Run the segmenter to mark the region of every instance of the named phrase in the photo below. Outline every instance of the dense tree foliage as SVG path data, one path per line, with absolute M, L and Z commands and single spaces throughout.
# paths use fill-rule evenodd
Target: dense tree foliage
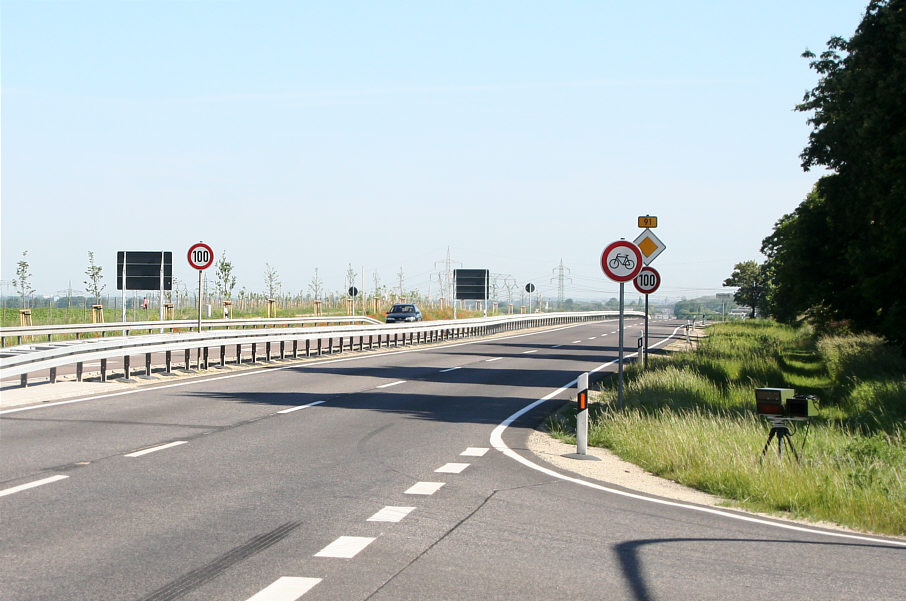
M 801 157 L 804 170 L 822 165 L 833 173 L 820 179 L 812 192 L 794 212 L 781 218 L 762 246 L 773 288 L 768 300 L 773 315 L 788 321 L 808 311 L 833 319 L 849 320 L 857 327 L 874 331 L 906 344 L 906 302 L 899 287 L 906 272 L 906 0 L 872 0 L 855 34 L 848 40 L 838 37 L 830 38 L 827 49 L 818 56 L 808 52 L 804 55 L 821 78 L 817 86 L 806 94 L 797 110 L 811 114 L 807 122 L 814 127 Z
M 738 303 L 751 308 L 751 313 L 750 317 L 754 318 L 756 314 L 756 309 L 764 312 L 766 304 L 767 279 L 764 266 L 758 264 L 753 260 L 736 264 L 733 272 L 730 277 L 724 281 L 723 286 L 728 287 L 738 287 L 733 299 Z

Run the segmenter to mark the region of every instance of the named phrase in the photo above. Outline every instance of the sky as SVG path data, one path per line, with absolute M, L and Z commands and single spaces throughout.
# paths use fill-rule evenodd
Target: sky
M 829 37 L 853 35 L 868 0 L 452 2 L 98 1 L 36 2 L 0 2 L 0 153 L 0 272 L 3 294 L 16 294 L 11 284 L 24 251 L 37 293 L 62 296 L 69 287 L 84 291 L 90 251 L 102 268 L 107 294 L 116 294 L 116 251 L 173 251 L 175 276 L 191 292 L 199 278 L 185 257 L 190 246 L 201 240 L 232 263 L 239 289 L 263 293 L 267 266 L 276 271 L 284 293 L 307 293 L 316 271 L 328 290 L 343 290 L 348 267 L 365 274 L 364 290 L 388 286 L 437 295 L 448 252 L 454 268 L 485 268 L 523 286 L 530 281 L 544 298 L 557 298 L 561 260 L 566 299 L 610 299 L 620 290 L 601 270 L 601 253 L 610 242 L 638 237 L 637 216 L 658 216 L 657 236 L 668 248 L 651 263 L 663 280 L 653 302 L 715 295 L 738 262 L 763 259 L 758 250 L 778 219 L 796 209 L 823 171 L 803 172 L 799 157 L 809 138 L 808 115 L 793 109 L 819 80 L 801 53 L 823 50 Z

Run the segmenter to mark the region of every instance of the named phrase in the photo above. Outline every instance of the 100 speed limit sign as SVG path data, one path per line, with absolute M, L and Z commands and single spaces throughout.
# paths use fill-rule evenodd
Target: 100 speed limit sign
M 213 262 L 214 258 L 214 254 L 210 246 L 204 243 L 199 242 L 191 246 L 188 252 L 188 261 L 191 267 L 200 271 L 208 268 Z
M 634 278 L 633 282 L 636 289 L 643 294 L 650 294 L 656 291 L 660 284 L 661 279 L 659 273 L 654 269 L 648 266 L 644 266 L 641 270 L 638 275 Z

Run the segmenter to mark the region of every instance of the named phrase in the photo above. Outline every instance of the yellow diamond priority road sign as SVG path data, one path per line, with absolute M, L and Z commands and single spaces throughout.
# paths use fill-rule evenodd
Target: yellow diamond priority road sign
M 643 263 L 646 265 L 650 264 L 655 258 L 663 252 L 666 248 L 665 244 L 649 229 L 645 229 L 633 242 L 641 251 L 643 259 Z

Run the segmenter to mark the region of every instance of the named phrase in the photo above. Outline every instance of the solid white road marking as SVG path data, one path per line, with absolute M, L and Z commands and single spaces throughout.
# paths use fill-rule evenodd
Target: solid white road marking
M 342 536 L 314 555 L 317 557 L 340 558 L 350 559 L 354 557 L 376 539 L 375 537 L 364 537 Z
M 471 464 L 465 463 L 448 463 L 435 470 L 436 473 L 447 473 L 458 474 L 465 470 Z
M 20 492 L 32 488 L 68 478 L 66 475 L 58 475 L 35 481 L 17 486 L 2 490 L 0 490 L 0 497 Z
M 158 451 L 170 448 L 181 445 L 187 443 L 187 441 L 177 441 L 169 443 L 160 445 L 124 455 L 127 457 L 134 458 Z
M 319 405 L 324 403 L 326 401 L 317 401 L 304 405 L 298 406 L 282 410 L 277 412 L 279 414 L 286 414 L 300 410 Z
M 386 506 L 378 512 L 373 515 L 365 521 L 382 522 L 399 522 L 415 509 L 415 507 Z
M 537 353 L 538 351 L 537 349 L 533 349 L 531 350 L 523 351 L 522 355 L 523 354 L 528 354 Z
M 289 577 L 282 577 L 277 580 L 248 599 L 247 601 L 295 601 L 323 580 L 319 578 Z
M 573 344 L 577 344 L 582 342 L 581 340 L 577 340 L 572 342 Z
M 393 382 L 377 386 L 376 388 L 380 389 L 387 388 L 405 383 L 407 381 L 401 380 Z
M 485 362 L 492 362 L 497 361 L 503 359 L 503 357 L 496 357 L 494 358 L 486 359 Z
M 416 495 L 432 495 L 440 489 L 446 483 L 442 482 L 418 482 L 407 490 L 406 489 L 405 494 Z
M 460 369 L 462 368 L 459 366 L 456 367 L 448 368 L 440 371 L 440 373 L 444 373 L 449 372 Z
M 489 449 L 487 448 L 468 447 L 465 451 L 460 454 L 461 456 L 465 456 L 480 457 L 485 455 Z

